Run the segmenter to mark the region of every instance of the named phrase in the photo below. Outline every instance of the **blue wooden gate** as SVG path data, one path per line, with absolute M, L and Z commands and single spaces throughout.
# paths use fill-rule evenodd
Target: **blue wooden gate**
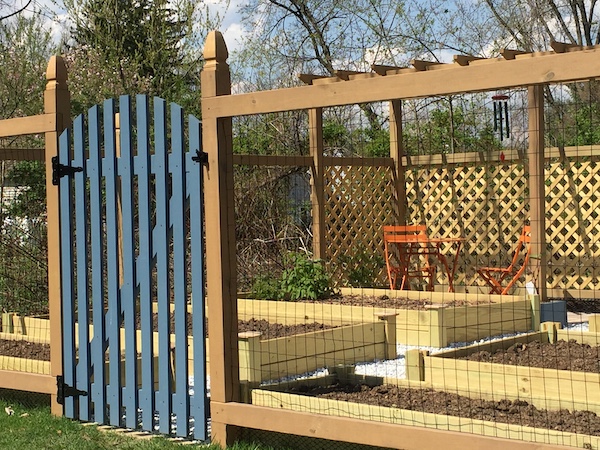
M 205 440 L 207 433 L 207 405 L 203 260 L 202 174 L 201 129 L 199 120 L 189 115 L 186 121 L 181 107 L 156 98 L 121 96 L 118 101 L 108 100 L 75 119 L 72 130 L 65 131 L 60 138 L 59 155 L 53 162 L 53 182 L 59 185 L 60 209 L 63 344 L 63 376 L 59 378 L 59 397 L 68 418 Z

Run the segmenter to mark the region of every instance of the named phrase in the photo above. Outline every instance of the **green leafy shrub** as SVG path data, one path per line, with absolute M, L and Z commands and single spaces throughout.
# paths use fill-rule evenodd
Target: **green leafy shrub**
M 334 292 L 331 284 L 331 280 L 325 269 L 323 262 L 320 260 L 312 260 L 300 253 L 294 253 L 289 256 L 290 267 L 283 272 L 281 280 L 280 286 L 285 298 L 290 300 L 309 299 L 324 299 L 330 297 Z
M 268 299 L 273 299 L 277 300 L 282 298 L 283 294 L 281 290 L 281 284 L 279 280 L 271 275 L 260 275 L 253 282 L 251 290 L 251 294 L 253 298 Z

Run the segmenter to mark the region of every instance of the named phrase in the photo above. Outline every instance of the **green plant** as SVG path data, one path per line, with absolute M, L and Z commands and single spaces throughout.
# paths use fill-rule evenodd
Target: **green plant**
M 354 254 L 350 255 L 341 255 L 338 260 L 347 279 L 349 286 L 354 287 L 374 287 L 377 283 L 378 276 L 385 262 L 383 257 L 375 251 L 367 251 L 363 246 L 359 246 Z
M 291 300 L 308 299 L 324 299 L 330 297 L 334 292 L 331 284 L 331 280 L 325 269 L 323 262 L 320 260 L 311 260 L 305 255 L 298 253 L 292 253 L 288 258 L 290 267 L 285 270 L 282 275 L 280 284 L 281 290 L 285 297 Z
M 259 275 L 254 281 L 252 285 L 251 292 L 253 298 L 268 299 L 281 299 L 282 297 L 281 284 L 279 280 L 271 275 Z

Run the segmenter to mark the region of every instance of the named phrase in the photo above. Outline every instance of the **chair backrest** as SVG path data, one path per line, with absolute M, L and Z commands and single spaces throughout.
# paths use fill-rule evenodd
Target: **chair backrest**
M 416 236 L 415 241 L 419 240 L 419 236 L 427 240 L 427 229 L 426 225 L 383 225 L 384 241 L 387 245 L 388 242 L 397 242 L 396 237 L 401 236 Z

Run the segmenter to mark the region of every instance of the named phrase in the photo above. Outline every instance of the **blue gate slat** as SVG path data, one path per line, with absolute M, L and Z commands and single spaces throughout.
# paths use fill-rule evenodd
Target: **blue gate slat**
M 173 397 L 173 412 L 177 418 L 176 435 L 186 437 L 189 432 L 189 395 L 187 325 L 187 289 L 186 238 L 185 183 L 183 117 L 183 111 L 181 107 L 171 103 L 171 159 L 168 167 L 172 178 L 172 191 L 170 215 L 173 226 L 173 269 L 174 279 L 173 283 L 174 303 L 175 362 L 175 393 Z
M 87 173 L 89 178 L 90 192 L 90 234 L 93 238 L 91 240 L 91 271 L 92 275 L 91 288 L 93 331 L 93 338 L 91 344 L 91 360 L 94 380 L 92 386 L 92 400 L 94 408 L 94 420 L 99 423 L 105 423 L 106 415 L 106 395 L 104 361 L 105 340 L 104 279 L 104 254 L 103 225 L 104 221 L 103 212 L 101 148 L 102 140 L 100 129 L 100 112 L 98 106 L 94 106 L 88 112 L 88 123 L 89 157 L 87 164 Z
M 158 354 L 159 360 L 158 369 L 159 387 L 156 407 L 159 414 L 159 432 L 164 433 L 170 433 L 172 407 L 171 402 L 171 393 L 170 328 L 170 296 L 169 267 L 169 197 L 167 146 L 166 111 L 165 100 L 154 98 L 154 109 L 155 154 L 153 171 L 155 175 L 156 219 L 156 226 L 157 232 L 154 236 L 153 248 L 157 251 L 157 291 L 158 313 Z
M 66 385 L 74 386 L 76 374 L 75 369 L 75 297 L 74 274 L 72 270 L 73 252 L 73 211 L 71 198 L 72 194 L 71 178 L 67 176 L 61 178 L 59 184 L 60 194 L 60 222 L 65 225 L 60 231 L 61 247 L 61 277 L 63 302 L 62 307 L 63 335 L 63 378 Z M 70 130 L 64 130 L 59 139 L 59 163 L 70 166 L 70 145 L 71 141 Z M 66 417 L 75 418 L 75 399 L 71 396 L 64 398 L 64 410 Z
M 85 147 L 86 136 L 84 120 L 82 114 L 73 122 L 73 138 L 74 142 L 73 159 L 73 166 L 82 168 L 81 172 L 75 173 L 74 177 L 75 199 L 76 247 L 77 295 L 77 313 L 79 350 L 75 385 L 78 390 L 88 393 L 88 396 L 79 396 L 79 419 L 86 421 L 90 419 L 90 409 L 89 394 L 91 390 L 89 374 L 91 370 L 89 335 L 89 282 L 88 219 L 87 215 L 88 203 L 86 184 L 87 177 Z
M 109 383 L 107 387 L 107 399 L 109 406 L 109 424 L 115 426 L 121 426 L 122 401 L 120 351 L 121 344 L 120 333 L 121 306 L 120 297 L 119 250 L 118 217 L 116 156 L 115 103 L 113 99 L 104 101 L 103 117 L 104 125 L 104 147 L 105 151 L 103 167 L 105 171 L 106 220 L 106 239 L 107 287 L 108 303 L 107 332 L 109 344 L 108 350 L 109 354 Z
M 126 412 L 125 426 L 133 429 L 137 428 L 138 390 L 137 381 L 137 371 L 136 306 L 136 294 L 134 234 L 133 175 L 132 142 L 131 129 L 131 105 L 129 96 L 121 96 L 119 100 L 120 124 L 120 141 L 121 155 L 118 160 L 121 185 L 122 246 L 123 276 L 123 283 L 121 287 L 121 302 L 124 316 L 123 321 L 123 326 L 125 330 L 125 386 L 123 396 L 123 402 Z
M 188 184 L 188 192 L 191 230 L 190 231 L 192 308 L 192 334 L 194 338 L 193 353 L 194 393 L 190 401 L 190 413 L 194 419 L 194 439 L 207 440 L 206 387 L 206 355 L 204 342 L 205 330 L 205 298 L 203 274 L 204 270 L 203 257 L 203 239 L 202 226 L 203 222 L 202 205 L 202 165 L 192 159 L 201 148 L 201 128 L 199 120 L 193 116 L 189 116 L 189 150 L 186 160 L 186 168 Z
M 141 358 L 142 385 L 139 395 L 140 407 L 142 411 L 142 428 L 149 431 L 153 431 L 154 412 L 155 408 L 154 397 L 154 381 L 153 356 L 154 352 L 152 318 L 153 284 L 152 278 L 153 259 L 150 181 L 150 162 L 148 108 L 148 100 L 146 96 L 138 95 L 136 99 L 137 131 L 137 156 L 134 160 L 135 172 L 138 177 L 139 254 L 137 263 L 140 301 L 141 339 L 142 352 Z

